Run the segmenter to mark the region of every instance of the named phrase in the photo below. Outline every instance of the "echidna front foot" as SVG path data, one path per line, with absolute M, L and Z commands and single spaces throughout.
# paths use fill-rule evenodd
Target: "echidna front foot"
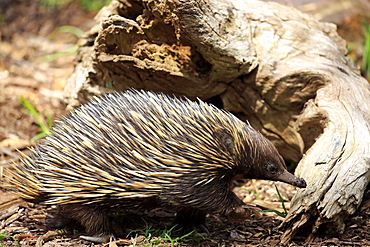
M 227 211 L 225 214 L 229 222 L 241 222 L 245 220 L 250 218 L 252 213 L 253 213 L 259 216 L 261 215 L 260 211 L 262 210 L 256 206 L 248 205 L 245 204 L 238 207 L 233 208 Z

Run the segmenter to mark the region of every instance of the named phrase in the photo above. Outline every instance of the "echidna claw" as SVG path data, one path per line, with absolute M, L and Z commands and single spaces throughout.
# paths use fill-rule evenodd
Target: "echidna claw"
M 200 224 L 199 227 L 202 231 L 203 230 L 206 234 L 210 234 L 210 233 L 207 226 L 204 224 Z
M 261 216 L 261 209 L 259 207 L 251 205 L 246 204 L 241 206 L 243 207 L 241 208 L 248 210 L 252 213 L 253 213 L 258 216 Z
M 110 241 L 110 239 L 114 236 L 108 235 L 105 235 L 101 236 L 80 236 L 81 239 L 92 242 L 97 243 L 106 243 Z

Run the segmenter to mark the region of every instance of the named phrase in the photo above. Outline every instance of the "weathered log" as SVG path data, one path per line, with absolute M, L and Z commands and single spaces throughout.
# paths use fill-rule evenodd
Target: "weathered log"
M 337 34 L 334 25 L 320 22 L 294 9 L 270 2 L 235 0 L 167 0 L 113 1 L 100 18 L 102 29 L 93 29 L 87 36 L 86 42 L 81 49 L 75 72 L 65 92 L 67 101 L 72 105 L 86 101 L 93 94 L 134 87 L 208 100 L 236 114 L 243 119 L 248 119 L 251 124 L 272 140 L 284 157 L 294 161 L 300 161 L 296 173 L 308 182 L 308 188 L 299 190 L 293 201 L 292 208 L 282 226 L 287 228 L 282 240 L 287 243 L 301 228 L 309 228 L 313 234 L 322 230 L 338 233 L 344 231 L 344 221 L 347 216 L 353 214 L 361 202 L 365 188 L 369 181 L 370 145 L 369 121 L 370 105 L 370 92 L 368 83 L 346 57 L 345 43 Z

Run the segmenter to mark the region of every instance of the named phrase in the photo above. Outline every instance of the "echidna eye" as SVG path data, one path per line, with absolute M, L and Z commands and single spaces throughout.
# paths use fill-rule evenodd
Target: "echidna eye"
M 273 164 L 267 164 L 266 168 L 267 172 L 269 172 L 271 174 L 277 174 L 278 172 L 278 168 Z

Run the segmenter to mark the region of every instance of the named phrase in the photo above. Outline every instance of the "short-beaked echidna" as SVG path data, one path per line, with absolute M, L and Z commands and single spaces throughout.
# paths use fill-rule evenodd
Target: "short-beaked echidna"
M 282 158 L 272 143 L 256 130 L 230 113 L 198 100 L 194 102 L 187 99 L 172 98 L 160 93 L 131 90 L 121 93 L 114 93 L 94 98 L 65 117 L 52 129 L 52 133 L 39 143 L 29 157 L 23 155 L 21 164 L 16 165 L 9 182 L 24 199 L 31 201 L 54 205 L 61 205 L 63 212 L 81 223 L 90 234 L 109 233 L 111 229 L 106 213 L 112 208 L 122 207 L 127 209 L 143 199 L 155 198 L 177 208 L 177 219 L 196 223 L 203 222 L 206 213 L 219 213 L 233 219 L 238 218 L 245 219 L 249 211 L 246 206 L 230 189 L 230 183 L 234 177 L 269 179 L 282 181 L 300 187 L 306 187 L 305 181 L 289 173 Z

